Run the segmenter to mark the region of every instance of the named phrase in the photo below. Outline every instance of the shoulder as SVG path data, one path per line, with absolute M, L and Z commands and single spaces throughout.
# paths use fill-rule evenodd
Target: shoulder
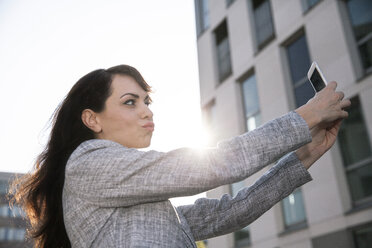
M 95 153 L 98 153 L 96 154 L 107 152 L 108 150 L 125 149 L 127 148 L 125 147 L 120 144 L 113 141 L 100 139 L 92 139 L 83 142 L 74 150 L 69 159 L 69 160 L 73 160 L 84 155 Z
M 139 151 L 136 149 L 128 148 L 120 144 L 113 141 L 100 139 L 92 139 L 83 142 L 75 149 L 69 158 L 66 165 L 67 169 L 71 169 L 77 166 L 81 167 L 82 165 L 103 164 L 125 159 L 126 158 L 135 157 Z
M 107 148 L 116 148 L 125 149 L 126 147 L 116 142 L 110 140 L 100 139 L 92 139 L 83 142 L 78 146 L 74 152 L 77 151 L 90 151 L 102 149 Z
M 99 164 L 101 165 L 108 164 L 112 165 L 120 163 L 122 164 L 131 163 L 140 159 L 144 157 L 145 153 L 154 156 L 156 153 L 156 151 L 149 151 L 145 152 L 134 148 L 129 148 L 122 145 L 116 142 L 108 140 L 98 139 L 92 139 L 83 142 L 75 149 L 69 158 L 67 162 L 67 167 L 75 167 L 74 165 L 81 165 L 83 164 L 88 165 Z

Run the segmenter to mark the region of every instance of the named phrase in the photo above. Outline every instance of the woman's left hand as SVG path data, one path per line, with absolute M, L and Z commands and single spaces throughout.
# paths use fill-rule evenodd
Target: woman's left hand
M 336 140 L 341 124 L 342 120 L 341 119 L 334 122 L 327 127 L 315 126 L 311 131 L 312 138 L 312 142 L 308 144 L 303 146 L 296 151 L 297 156 L 306 168 L 309 169 L 312 164 L 316 161 L 326 152 L 333 146 Z

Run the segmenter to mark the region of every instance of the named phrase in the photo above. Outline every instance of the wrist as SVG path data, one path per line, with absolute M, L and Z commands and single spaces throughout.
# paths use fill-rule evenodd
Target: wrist
M 314 156 L 311 156 L 311 151 L 307 148 L 309 147 L 305 145 L 297 150 L 295 152 L 298 158 L 307 170 L 311 167 L 311 165 L 317 160 L 312 157 Z
M 317 125 L 321 122 L 319 117 L 317 117 L 317 115 L 312 112 L 314 111 L 309 110 L 307 105 L 304 105 L 294 111 L 301 116 L 305 121 L 310 129 L 311 129 Z

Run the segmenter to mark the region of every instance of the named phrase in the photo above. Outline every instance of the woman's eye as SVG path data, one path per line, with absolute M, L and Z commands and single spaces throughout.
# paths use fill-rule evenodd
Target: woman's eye
M 151 101 L 146 101 L 145 103 L 148 107 L 151 103 Z
M 134 105 L 135 103 L 135 101 L 133 100 L 129 100 L 123 103 L 126 105 Z

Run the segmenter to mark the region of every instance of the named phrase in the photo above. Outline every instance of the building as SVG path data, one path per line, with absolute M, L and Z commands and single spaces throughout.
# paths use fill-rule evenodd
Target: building
M 25 241 L 26 227 L 26 223 L 24 219 L 24 213 L 19 207 L 15 206 L 11 209 L 9 206 L 9 202 L 7 199 L 6 195 L 8 191 L 10 181 L 14 178 L 15 174 L 11 173 L 0 172 L 0 248 L 33 247 Z
M 310 172 L 314 180 L 295 191 L 246 228 L 231 234 L 208 240 L 208 247 L 215 248 L 245 247 L 258 248 L 321 248 L 325 247 L 350 248 L 372 247 L 372 82 L 372 0 L 195 0 L 201 104 L 205 121 L 214 134 L 214 141 L 231 137 L 251 130 L 259 125 L 297 108 L 307 102 L 314 94 L 306 75 L 312 61 L 317 61 L 328 80 L 338 81 L 338 89 L 342 89 L 353 104 L 349 109 L 349 118 L 344 121 L 337 141 L 333 148 L 311 167 Z M 218 198 L 225 193 L 235 195 L 238 190 L 253 183 L 266 169 L 246 180 L 227 186 L 220 187 L 206 194 L 210 198 Z

